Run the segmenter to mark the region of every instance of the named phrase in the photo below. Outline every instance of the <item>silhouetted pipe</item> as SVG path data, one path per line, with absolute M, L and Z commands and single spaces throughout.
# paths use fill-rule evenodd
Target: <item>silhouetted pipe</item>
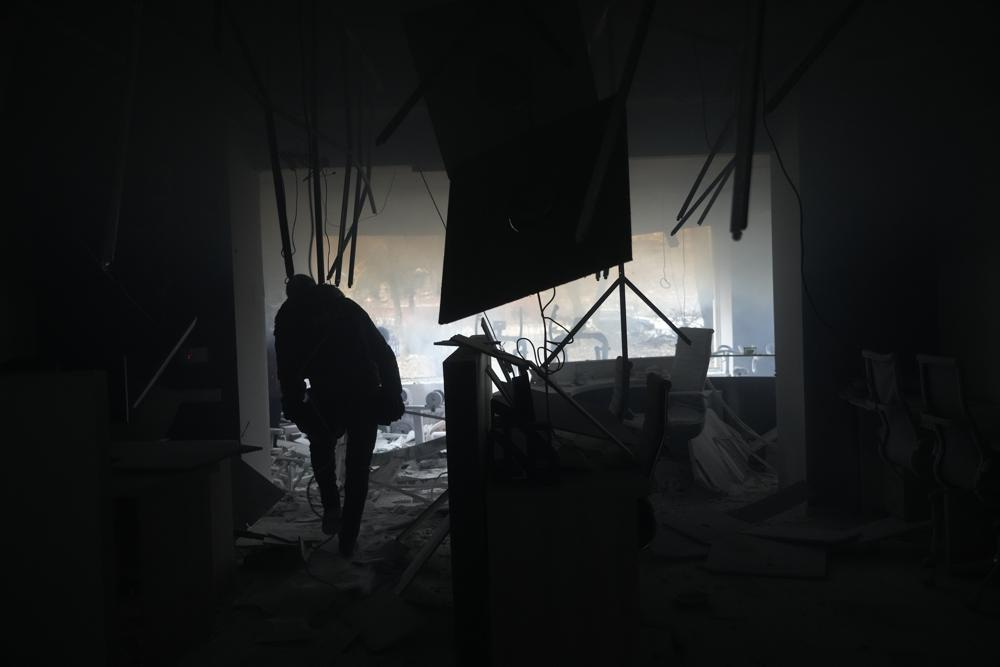
M 360 178 L 355 179 L 355 187 L 352 229 L 356 229 L 359 224 L 360 218 L 364 203 L 364 192 L 363 192 Z M 350 245 L 350 252 L 348 274 L 348 287 L 353 287 L 355 262 L 358 239 L 358 235 L 356 232 L 351 236 Z
M 744 57 L 743 77 L 738 104 L 734 185 L 730 223 L 730 232 L 734 241 L 740 240 L 748 222 L 748 213 L 757 112 L 758 93 L 760 86 L 760 66 L 764 11 L 765 5 L 764 0 L 755 0 L 751 5 L 751 18 Z
M 311 180 L 313 193 L 316 259 L 316 268 L 317 282 L 322 282 L 325 268 L 324 246 L 324 228 L 322 208 L 322 199 L 318 143 L 316 132 L 319 123 L 318 104 L 319 97 L 318 84 L 318 0 L 313 0 L 312 7 L 312 34 L 311 89 L 311 130 L 309 134 L 309 148 L 312 176 Z
M 731 129 L 733 117 L 730 116 L 711 149 L 697 176 L 695 181 L 688 193 L 682 206 L 677 215 L 677 220 L 679 221 L 685 218 L 689 205 L 715 157 L 720 150 L 728 136 Z
M 847 24 L 861 4 L 863 0 L 853 0 L 838 17 L 825 31 L 792 72 L 782 83 L 771 97 L 764 102 L 764 113 L 768 114 L 774 111 L 791 91 L 825 49 Z M 690 191 L 686 201 L 691 199 L 714 156 L 714 150 L 706 159 L 701 171 Z M 720 148 L 723 135 L 729 131 L 733 116 L 730 116 L 716 143 Z M 678 214 L 678 220 L 686 213 L 684 206 Z M 674 228 L 671 235 L 675 234 L 684 223 Z
M 732 172 L 732 169 L 728 169 L 723 177 L 714 190 L 712 195 L 705 207 L 697 223 L 698 227 L 702 225 L 716 200 L 726 185 Z
M 722 171 L 720 171 L 709 185 L 702 193 L 693 205 L 687 211 L 671 231 L 669 235 L 674 236 L 700 206 L 703 201 L 711 194 L 717 191 L 718 186 L 723 179 L 728 179 L 728 176 L 732 171 L 735 166 L 735 158 L 731 158 Z
M 229 6 L 225 4 L 225 13 L 252 79 L 263 101 L 266 131 L 279 224 L 282 248 L 281 252 L 283 259 L 287 280 L 295 274 L 287 215 L 287 205 L 279 154 L 277 138 L 274 108 L 241 30 Z

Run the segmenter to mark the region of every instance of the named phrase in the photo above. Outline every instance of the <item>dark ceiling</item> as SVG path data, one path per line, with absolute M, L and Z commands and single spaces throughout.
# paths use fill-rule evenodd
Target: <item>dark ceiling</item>
M 229 3 L 233 20 L 243 34 L 278 116 L 282 151 L 289 162 L 306 153 L 304 86 L 309 84 L 314 26 L 317 46 L 316 75 L 319 92 L 319 128 L 325 140 L 321 148 L 325 162 L 340 164 L 345 133 L 345 73 L 350 75 L 355 102 L 361 98 L 365 131 L 373 136 L 382 129 L 419 82 L 404 29 L 404 16 L 442 2 L 389 0 L 325 3 L 254 0 Z M 632 155 L 692 154 L 705 151 L 708 138 L 719 129 L 732 108 L 732 94 L 747 10 L 745 0 L 722 0 L 715 2 L 657 2 L 629 98 L 629 146 Z M 259 94 L 221 2 L 146 0 L 142 5 L 143 48 L 174 48 L 235 84 L 218 92 L 229 109 L 240 109 L 246 120 L 261 112 Z M 27 29 L 75 44 L 84 64 L 123 66 L 129 50 L 133 4 L 122 0 L 104 5 L 39 3 L 19 3 Z M 640 7 L 640 0 L 578 0 L 579 15 L 568 19 L 579 25 L 587 44 L 599 94 L 607 94 L 622 65 Z M 840 7 L 803 8 L 799 2 L 768 2 L 764 62 L 766 76 L 783 77 Z M 425 104 L 419 102 L 389 140 L 373 152 L 375 164 L 412 164 L 427 168 L 441 167 L 440 157 Z

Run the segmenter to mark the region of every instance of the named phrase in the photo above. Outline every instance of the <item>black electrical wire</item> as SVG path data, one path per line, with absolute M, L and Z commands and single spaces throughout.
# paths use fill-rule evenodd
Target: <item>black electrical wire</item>
M 295 232 L 297 223 L 299 190 L 299 184 L 297 172 L 294 168 L 292 169 L 293 175 L 293 180 L 295 183 L 295 204 L 291 229 L 290 240 L 292 257 L 297 253 L 297 246 L 295 240 Z
M 546 304 L 542 305 L 540 293 L 536 293 L 541 315 L 543 330 L 543 345 L 541 359 L 538 359 L 538 350 L 536 350 L 536 364 L 545 376 L 549 377 L 561 370 L 565 362 L 566 354 L 565 345 L 561 351 L 562 358 L 555 370 L 543 365 L 550 355 L 547 319 L 555 322 L 554 318 L 546 318 L 545 311 L 547 307 L 553 303 L 556 297 L 556 290 L 554 286 L 552 296 Z M 553 433 L 551 416 L 550 383 L 545 381 L 546 417 L 547 423 L 551 426 L 547 430 L 549 448 L 553 446 Z M 573 339 L 568 339 L 565 344 L 571 344 Z
M 314 469 L 312 477 L 307 484 L 306 490 L 307 502 L 313 514 L 322 520 L 324 517 L 324 513 L 318 512 L 311 496 L 311 488 L 313 483 L 317 481 L 316 472 Z
M 309 109 L 309 91 L 307 83 L 307 69 L 310 64 L 304 44 L 303 26 L 304 22 L 303 2 L 300 0 L 297 4 L 300 71 L 300 93 L 307 147 L 311 146 L 313 135 L 319 131 L 318 124 L 318 118 L 313 118 Z M 313 198 L 319 185 L 311 176 L 307 177 L 310 187 L 308 199 L 310 221 L 314 218 Z M 309 275 L 319 282 L 322 280 L 322 275 L 313 276 L 313 272 L 311 264 L 315 239 L 314 234 L 310 233 L 307 264 Z M 329 255 L 329 236 L 326 231 L 326 218 L 324 212 L 323 231 Z M 317 273 L 322 273 L 321 268 L 316 266 Z M 312 53 L 312 58 L 316 59 L 316 54 Z M 327 181 L 324 174 L 324 186 Z M 324 202 L 323 208 L 325 212 L 326 207 Z
M 777 161 L 784 177 L 791 188 L 796 198 L 799 215 L 799 247 L 800 251 L 799 264 L 799 271 L 801 284 L 806 300 L 816 316 L 840 344 L 847 347 L 839 331 L 827 320 L 819 309 L 811 293 L 806 276 L 805 265 L 806 247 L 804 235 L 804 209 L 801 195 L 796 185 L 793 181 L 784 163 L 780 152 L 767 122 L 767 115 L 765 111 L 762 115 L 762 124 L 771 144 Z M 766 100 L 766 86 L 762 78 L 761 84 L 762 88 L 762 98 Z
M 318 576 L 312 572 L 310 567 L 312 559 L 316 553 L 333 540 L 338 535 L 332 535 L 327 538 L 317 546 L 312 549 L 308 556 L 303 559 L 303 565 L 306 573 L 309 577 L 322 584 L 335 588 L 339 588 L 337 585 Z
M 388 188 L 381 205 L 378 210 L 378 213 L 367 215 L 359 219 L 362 221 L 374 218 L 383 213 L 391 194 L 396 176 L 396 171 L 394 168 L 393 170 Z
M 433 194 L 425 177 L 423 170 L 418 170 L 426 190 L 431 200 L 435 210 L 445 230 L 447 231 L 447 225 L 445 219 L 440 210 Z
M 662 288 L 666 289 L 670 289 L 672 285 L 666 274 L 667 262 L 667 241 L 668 233 L 663 232 L 662 237 L 662 258 L 661 277 L 659 283 Z
M 309 237 L 309 242 L 307 258 L 307 262 L 308 274 L 315 279 L 313 272 L 311 261 L 313 254 L 314 235 L 310 232 Z M 307 201 L 309 213 L 309 220 L 313 220 L 313 203 L 312 198 L 307 192 Z M 305 180 L 310 180 L 310 189 L 312 186 L 311 177 L 307 176 Z
M 327 249 L 326 260 L 327 265 L 330 265 L 331 259 L 332 245 L 330 242 L 330 237 L 328 227 L 329 201 L 328 182 L 326 170 L 324 168 L 321 172 L 323 180 L 324 195 L 323 206 L 323 230 Z
M 541 367 L 551 352 L 549 345 L 549 323 L 553 324 L 563 330 L 568 337 L 563 348 L 560 352 L 561 355 L 558 360 L 558 364 L 554 368 L 548 369 L 544 369 L 547 375 L 553 375 L 561 370 L 565 366 L 566 360 L 566 351 L 565 346 L 572 344 L 575 340 L 569 335 L 571 331 L 552 317 L 546 315 L 546 310 L 555 300 L 557 293 L 557 289 L 553 286 L 552 297 L 543 305 L 541 301 L 540 293 L 536 293 L 543 327 L 543 346 L 541 349 L 543 353 L 540 360 L 536 349 L 536 363 Z
M 535 346 L 532 340 L 523 336 L 516 339 L 515 344 L 515 351 L 518 355 L 520 357 L 526 361 L 528 360 L 521 351 L 520 343 L 522 340 L 529 343 L 533 351 L 535 350 Z M 537 353 L 535 356 L 535 360 L 537 363 Z
M 549 353 L 548 346 L 548 331 L 549 327 L 545 315 L 545 308 L 552 303 L 555 297 L 555 288 L 553 288 L 553 297 L 543 306 L 541 300 L 540 293 L 536 293 L 540 314 L 543 332 L 543 343 L 541 359 L 547 359 Z M 538 348 L 535 350 L 536 364 L 540 367 L 542 366 Z M 546 373 L 551 373 L 550 369 L 546 368 L 542 370 Z
M 696 74 L 699 87 L 701 103 L 701 111 L 703 132 L 707 148 L 711 151 L 712 145 L 708 130 L 707 119 L 706 96 L 700 58 L 698 51 L 698 38 L 692 35 L 691 37 L 692 43 L 692 47 L 695 63 Z

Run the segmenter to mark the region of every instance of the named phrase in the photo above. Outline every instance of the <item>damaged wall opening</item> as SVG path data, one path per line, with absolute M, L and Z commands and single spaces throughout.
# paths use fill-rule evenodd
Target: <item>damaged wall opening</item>
M 754 168 L 750 231 L 736 253 L 726 231 L 728 207 L 715 207 L 702 226 L 689 224 L 672 237 L 668 234 L 685 194 L 684 188 L 704 161 L 704 156 L 630 159 L 633 261 L 627 264 L 630 279 L 679 326 L 714 328 L 712 375 L 774 375 L 774 356 L 769 169 L 766 156 L 757 157 Z M 473 335 L 479 332 L 479 315 L 446 325 L 437 324 L 445 230 L 434 206 L 447 215 L 448 183 L 444 172 L 423 172 L 434 199 L 427 194 L 420 172 L 407 165 L 374 168 L 372 179 L 379 215 L 363 214 L 354 287 L 344 292 L 368 310 L 375 323 L 388 331 L 405 382 L 439 386 L 442 362 L 449 351 L 433 344 L 456 333 Z M 532 358 L 532 345 L 540 347 L 545 336 L 537 300 L 533 295 L 490 310 L 486 314 L 506 348 Z M 591 276 L 560 286 L 541 295 L 549 319 L 549 340 L 557 340 L 581 317 L 607 287 L 608 281 Z M 622 352 L 617 299 L 608 299 L 567 349 L 567 362 L 613 359 Z M 261 174 L 261 202 L 267 326 L 284 299 L 284 277 L 270 175 Z M 626 304 L 631 358 L 673 356 L 677 336 L 640 301 L 630 295 Z M 296 264 L 301 272 L 314 265 L 305 170 L 285 170 Z M 342 180 L 327 170 L 323 189 L 334 211 L 327 216 L 327 234 L 336 239 Z M 570 248 L 551 248 L 553 261 Z M 483 266 L 483 272 L 515 269 Z M 747 352 L 757 356 L 722 356 Z
M 625 265 L 630 279 L 678 326 L 714 329 L 709 373 L 726 401 L 739 408 L 743 419 L 761 434 L 775 433 L 774 377 L 775 363 L 771 241 L 770 168 L 766 154 L 754 158 L 749 231 L 736 249 L 728 234 L 730 183 L 700 226 L 696 216 L 674 236 L 669 235 L 690 183 L 705 160 L 704 154 L 679 157 L 631 158 L 629 164 L 633 260 Z M 397 358 L 409 413 L 378 433 L 375 466 L 383 466 L 385 480 L 446 478 L 447 464 L 433 441 L 447 435 L 442 363 L 453 349 L 434 345 L 456 334 L 479 335 L 482 314 L 442 325 L 438 323 L 449 192 L 448 176 L 442 171 L 422 171 L 408 165 L 375 166 L 371 178 L 378 214 L 366 207 L 362 214 L 353 287 L 348 287 L 346 273 L 340 286 L 346 295 L 362 306 L 384 333 Z M 507 351 L 536 360 L 545 342 L 559 341 L 608 287 L 614 268 L 607 279 L 589 276 L 486 311 L 490 326 Z M 300 456 L 303 464 L 290 473 L 288 461 L 272 466 L 272 479 L 288 491 L 302 491 L 311 477 L 306 461 L 308 440 L 282 420 L 273 346 L 273 318 L 285 299 L 285 280 L 271 174 L 260 173 L 260 209 L 272 428 L 283 428 L 277 459 Z M 584 403 L 607 402 L 616 359 L 622 352 L 618 299 L 607 299 L 566 349 L 566 363 L 554 377 Z M 633 294 L 626 298 L 629 357 L 634 360 L 632 406 L 641 410 L 644 369 L 669 367 L 678 342 L 675 333 Z M 284 170 L 296 273 L 316 273 L 308 169 Z M 327 249 L 336 245 L 343 180 L 337 169 L 324 169 L 322 175 Z M 419 469 L 390 471 L 392 453 L 417 446 Z M 725 384 L 733 377 L 757 376 L 764 385 Z M 553 262 L 570 250 L 569 245 L 550 249 Z M 483 271 L 516 271 L 516 260 L 508 267 L 482 266 Z M 545 309 L 545 326 L 539 310 L 539 298 Z

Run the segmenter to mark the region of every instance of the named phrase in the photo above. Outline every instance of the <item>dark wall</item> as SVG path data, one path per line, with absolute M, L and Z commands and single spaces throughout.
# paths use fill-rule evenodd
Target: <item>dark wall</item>
M 803 303 L 808 476 L 815 501 L 836 503 L 849 497 L 852 481 L 851 414 L 836 393 L 861 373 L 861 348 L 900 353 L 910 392 L 915 392 L 915 352 L 955 352 L 975 374 L 971 383 L 984 392 L 992 391 L 979 377 L 997 372 L 996 363 L 968 344 L 976 339 L 986 344 L 997 336 L 996 316 L 984 314 L 990 300 L 985 285 L 996 280 L 996 263 L 982 246 L 989 236 L 981 232 L 995 215 L 988 193 L 995 182 L 996 166 L 986 157 L 996 152 L 995 103 L 991 100 L 987 26 L 992 24 L 985 5 L 965 4 L 951 11 L 880 2 L 866 3 L 798 89 L 799 184 L 804 210 L 805 277 L 814 305 Z
M 111 414 L 123 416 L 123 356 L 127 356 L 133 399 L 193 319 L 199 320 L 185 348 L 208 348 L 206 362 L 173 365 L 163 379 L 165 386 L 222 388 L 223 401 L 213 409 L 232 436 L 237 435 L 230 234 L 227 217 L 225 132 L 213 70 L 176 45 L 151 18 L 144 27 L 126 162 L 116 259 L 109 272 L 99 267 L 112 204 L 113 176 L 118 159 L 127 77 L 131 13 L 124 6 L 62 18 L 76 29 L 75 37 L 34 16 L 25 19 L 24 35 L 13 58 L 4 111 L 6 184 L 12 188 L 6 203 L 4 239 L 17 245 L 20 261 L 15 291 L 34 307 L 6 314 L 14 331 L 32 331 L 34 346 L 16 341 L 3 357 L 10 366 L 108 370 Z

